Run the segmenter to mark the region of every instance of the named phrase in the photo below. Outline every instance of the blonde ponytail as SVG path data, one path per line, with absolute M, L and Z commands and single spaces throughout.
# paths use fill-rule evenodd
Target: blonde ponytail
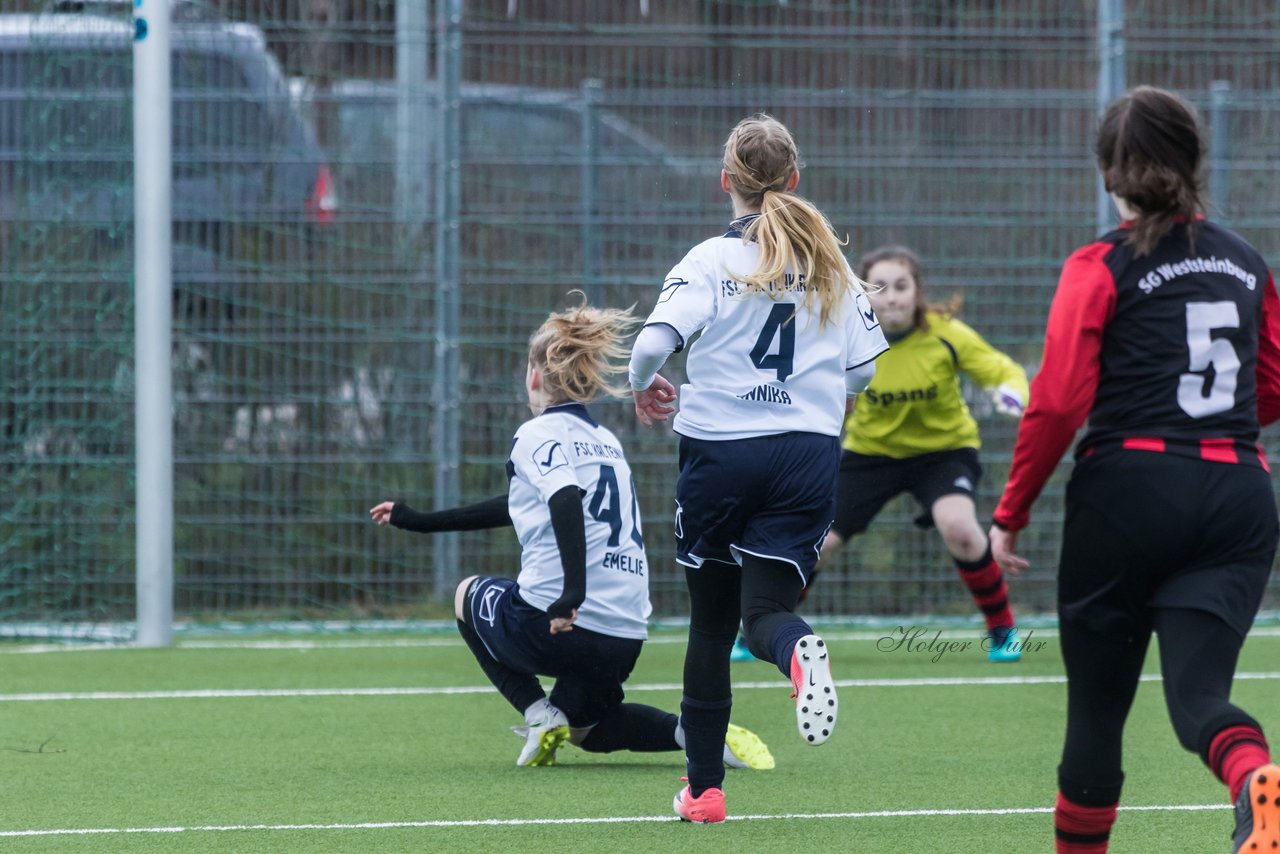
M 581 290 L 573 290 L 581 299 L 580 304 L 563 312 L 551 314 L 530 338 L 529 361 L 541 370 L 545 391 L 555 401 L 569 400 L 586 404 L 601 394 L 619 397 L 629 395 L 629 389 L 625 383 L 612 383 L 612 377 L 627 372 L 623 361 L 629 352 L 622 342 L 641 321 L 628 309 L 588 308 L 586 295 Z
M 763 112 L 743 120 L 731 132 L 725 143 L 723 167 L 735 192 L 748 206 L 760 209 L 760 214 L 744 231 L 742 239 L 758 243 L 761 257 L 756 271 L 737 277 L 752 290 L 768 294 L 773 300 L 799 289 L 802 279 L 805 305 L 810 305 L 815 297 L 821 303 L 820 321 L 825 325 L 855 281 L 843 256 L 843 246 L 827 218 L 812 203 L 788 189 L 801 164 L 795 141 L 785 126 Z

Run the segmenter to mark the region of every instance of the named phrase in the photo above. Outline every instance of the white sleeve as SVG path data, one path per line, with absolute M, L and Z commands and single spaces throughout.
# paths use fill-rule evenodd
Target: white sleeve
M 872 361 L 889 348 L 878 320 L 865 293 L 859 288 L 855 296 L 855 313 L 857 317 L 847 325 L 849 363 L 845 368 L 852 368 Z
M 629 366 L 629 378 L 632 389 L 642 391 L 651 385 L 656 374 L 669 356 L 681 349 L 682 340 L 678 332 L 668 324 L 662 323 L 653 325 L 646 325 L 638 335 L 632 350 Z
M 714 268 L 713 258 L 708 256 L 709 250 L 705 243 L 691 250 L 666 276 L 654 307 L 646 320 L 646 325 L 667 324 L 680 336 L 677 351 L 715 316 L 717 304 L 716 292 L 720 277 Z
M 862 392 L 868 387 L 875 374 L 875 361 L 873 360 L 846 370 L 845 375 L 845 383 L 848 396 L 853 396 Z

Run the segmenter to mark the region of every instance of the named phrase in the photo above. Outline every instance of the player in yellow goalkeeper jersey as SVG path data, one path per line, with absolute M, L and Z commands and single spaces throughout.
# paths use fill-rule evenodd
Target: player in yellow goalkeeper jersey
M 887 501 L 905 491 L 914 495 L 924 512 L 916 523 L 937 528 L 965 584 L 985 618 L 988 635 L 984 645 L 991 662 L 1015 661 L 1021 656 L 1004 577 L 994 559 L 985 529 L 977 521 L 975 492 L 980 475 L 978 427 L 962 396 L 960 374 L 991 392 L 997 411 L 1019 418 L 1029 398 L 1027 375 L 1021 366 L 953 316 L 959 303 L 944 307 L 928 303 L 916 254 L 903 246 L 883 246 L 862 256 L 856 273 L 872 285 L 870 297 L 891 349 L 877 360 L 877 371 L 869 387 L 853 401 L 845 425 L 835 521 L 822 546 L 822 558 L 830 557 L 852 537 L 864 531 Z
M 874 286 L 870 297 L 891 349 L 876 362 L 876 378 L 854 402 L 846 420 L 835 521 L 821 551 L 827 558 L 855 535 L 862 532 L 891 497 L 909 491 L 925 510 L 917 524 L 936 526 L 958 571 L 988 625 L 987 653 L 992 662 L 1016 661 L 1020 655 L 1004 575 L 993 559 L 985 528 L 979 524 L 974 495 L 982 469 L 978 462 L 978 428 L 960 391 L 960 373 L 991 392 L 998 412 L 1018 418 L 1027 404 L 1027 371 L 953 316 L 959 305 L 933 306 L 925 298 L 919 260 L 904 246 L 882 246 L 860 258 L 857 275 Z

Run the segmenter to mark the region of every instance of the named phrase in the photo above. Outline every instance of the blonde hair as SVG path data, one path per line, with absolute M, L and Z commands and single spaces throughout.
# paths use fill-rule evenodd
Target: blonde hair
M 602 393 L 613 396 L 624 396 L 630 392 L 623 383 L 614 384 L 610 378 L 627 370 L 626 365 L 619 362 L 628 355 L 622 340 L 641 322 L 627 309 L 588 308 L 586 294 L 576 289 L 569 293 L 581 296 L 581 303 L 562 312 L 551 314 L 529 339 L 529 361 L 541 371 L 545 391 L 552 400 L 568 400 L 587 403 Z
M 826 325 L 833 309 L 839 305 L 853 281 L 842 252 L 843 242 L 839 240 L 827 218 L 810 202 L 786 188 L 801 166 L 797 145 L 789 130 L 780 122 L 763 112 L 742 120 L 732 129 L 724 145 L 723 167 L 733 191 L 749 206 L 760 210 L 760 215 L 743 231 L 743 239 L 760 245 L 760 260 L 756 271 L 736 278 L 750 288 L 776 299 L 784 292 L 795 289 L 797 282 L 785 280 L 788 269 L 805 277 L 804 303 L 808 305 L 815 296 L 821 303 L 820 321 Z M 785 283 L 783 288 L 770 287 L 774 283 Z

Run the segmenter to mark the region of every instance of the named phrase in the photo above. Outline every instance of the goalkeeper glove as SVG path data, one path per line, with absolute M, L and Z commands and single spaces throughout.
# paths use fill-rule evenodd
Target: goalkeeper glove
M 1018 418 L 1022 416 L 1025 406 L 1020 393 L 1009 385 L 1001 385 L 991 391 L 995 409 L 998 413 L 1011 417 Z

